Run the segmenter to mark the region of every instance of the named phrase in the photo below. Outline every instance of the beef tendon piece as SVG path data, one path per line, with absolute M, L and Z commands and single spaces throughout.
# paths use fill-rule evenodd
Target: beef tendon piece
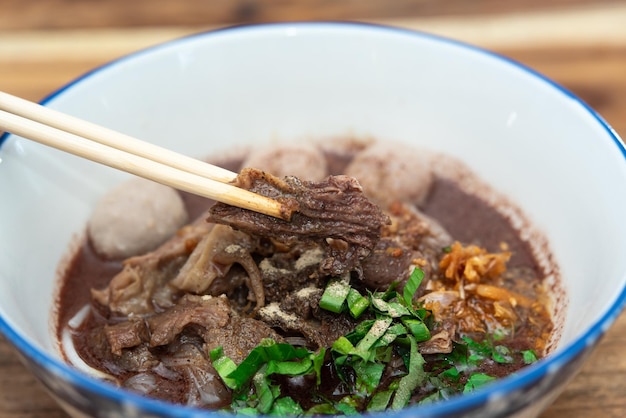
M 390 222 L 388 216 L 364 195 L 362 188 L 356 179 L 344 175 L 330 176 L 319 182 L 304 181 L 292 176 L 287 176 L 281 179 L 258 169 L 244 168 L 233 184 L 237 186 L 276 200 L 293 212 L 291 220 L 287 221 L 262 214 L 220 203 L 215 204 L 209 211 L 208 221 L 225 224 L 254 236 L 270 238 L 290 246 L 303 241 L 314 241 L 322 244 L 327 254 L 320 265 L 320 272 L 330 275 L 339 275 L 354 268 L 363 259 L 369 255 L 380 238 L 382 227 Z

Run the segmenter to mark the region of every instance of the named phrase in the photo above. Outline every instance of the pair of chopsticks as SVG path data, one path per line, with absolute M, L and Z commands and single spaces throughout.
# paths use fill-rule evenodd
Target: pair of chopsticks
M 0 129 L 81 157 L 179 189 L 224 203 L 286 220 L 290 219 L 291 213 L 280 202 L 228 184 L 236 178 L 237 174 L 227 170 L 146 142 L 20 98 L 0 91 Z

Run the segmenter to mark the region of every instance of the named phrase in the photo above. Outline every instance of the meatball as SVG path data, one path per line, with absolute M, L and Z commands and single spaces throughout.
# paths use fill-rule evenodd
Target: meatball
M 276 148 L 259 150 L 252 152 L 244 162 L 242 167 L 247 167 L 256 168 L 270 173 L 278 177 L 291 176 L 295 176 L 304 180 L 313 181 L 319 181 L 327 177 L 328 173 L 326 160 L 324 155 L 321 150 L 311 145 L 297 144 L 283 144 Z
M 378 204 L 387 208 L 393 201 L 400 200 L 420 205 L 427 196 L 433 180 L 430 158 L 421 152 L 385 143 L 376 143 L 357 154 L 353 160 L 346 169 L 346 174 L 357 179 L 360 183 L 366 195 Z
M 97 253 L 109 259 L 121 259 L 151 251 L 161 244 L 187 222 L 188 216 L 183 202 L 177 191 L 172 188 L 141 178 L 134 178 L 109 191 L 97 204 L 91 218 L 88 223 L 88 232 L 89 238 Z

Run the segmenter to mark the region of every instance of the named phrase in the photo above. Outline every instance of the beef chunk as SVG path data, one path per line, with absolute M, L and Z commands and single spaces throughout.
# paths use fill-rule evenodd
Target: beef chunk
M 136 317 L 124 322 L 105 326 L 104 331 L 112 352 L 117 355 L 121 355 L 123 348 L 134 347 L 144 342 L 148 342 L 152 347 L 164 345 L 172 342 L 178 334 L 182 332 L 184 328 L 190 325 L 196 325 L 202 328 L 224 327 L 229 320 L 230 308 L 227 298 L 220 297 L 185 295 L 179 300 L 177 304 L 161 313 L 144 318 Z
M 363 282 L 369 289 L 382 290 L 386 290 L 392 283 L 397 282 L 402 283 L 406 281 L 411 271 L 411 267 L 415 259 L 419 258 L 420 254 L 412 249 L 404 246 L 393 239 L 387 238 L 381 239 L 372 253 L 363 263 Z
M 222 327 L 226 325 L 229 319 L 230 306 L 227 299 L 223 297 L 199 296 L 186 294 L 177 305 L 160 314 L 151 317 L 147 320 L 151 333 L 150 345 L 155 346 L 163 345 L 170 342 L 187 326 L 191 324 L 198 325 L 206 329 L 216 327 Z
M 210 231 L 213 225 L 201 221 L 179 229 L 176 235 L 152 252 L 126 259 L 123 264 L 123 270 L 116 275 L 104 289 L 91 289 L 92 299 L 98 304 L 109 309 L 116 316 L 124 317 L 132 315 L 146 315 L 173 305 L 174 289 L 168 286 L 164 286 L 178 271 L 184 264 L 201 239 Z
M 354 268 L 361 260 L 368 256 L 380 238 L 382 226 L 389 223 L 389 218 L 375 205 L 366 198 L 360 185 L 356 179 L 342 175 L 329 177 L 321 182 L 302 181 L 295 177 L 288 176 L 280 179 L 262 171 L 248 168 L 241 171 L 235 182 L 237 186 L 279 201 L 286 207 L 294 210 L 290 222 L 280 219 L 220 203 L 215 204 L 210 210 L 208 221 L 225 224 L 254 236 L 271 238 L 290 245 L 303 240 L 320 242 L 326 250 L 326 256 L 320 265 L 320 271 L 325 274 L 339 275 Z

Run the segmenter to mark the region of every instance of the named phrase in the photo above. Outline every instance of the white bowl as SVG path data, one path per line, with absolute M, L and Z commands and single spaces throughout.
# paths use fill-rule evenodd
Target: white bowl
M 128 56 L 87 74 L 45 100 L 45 105 L 200 158 L 255 143 L 353 136 L 400 141 L 445 152 L 466 162 L 478 175 L 521 208 L 533 225 L 547 237 L 560 271 L 569 302 L 558 348 L 547 358 L 483 390 L 434 405 L 384 414 L 391 416 L 535 416 L 549 404 L 578 369 L 626 303 L 626 223 L 622 220 L 626 201 L 626 153 L 620 139 L 603 120 L 575 96 L 535 72 L 497 55 L 449 40 L 398 29 L 357 24 L 301 23 L 238 27 L 185 38 Z M 200 412 L 139 397 L 82 374 L 60 361 L 50 323 L 57 268 L 71 241 L 81 233 L 96 199 L 127 175 L 14 136 L 4 136 L 0 143 L 0 329 L 16 347 L 29 367 L 69 412 L 102 416 L 125 415 L 191 416 Z

